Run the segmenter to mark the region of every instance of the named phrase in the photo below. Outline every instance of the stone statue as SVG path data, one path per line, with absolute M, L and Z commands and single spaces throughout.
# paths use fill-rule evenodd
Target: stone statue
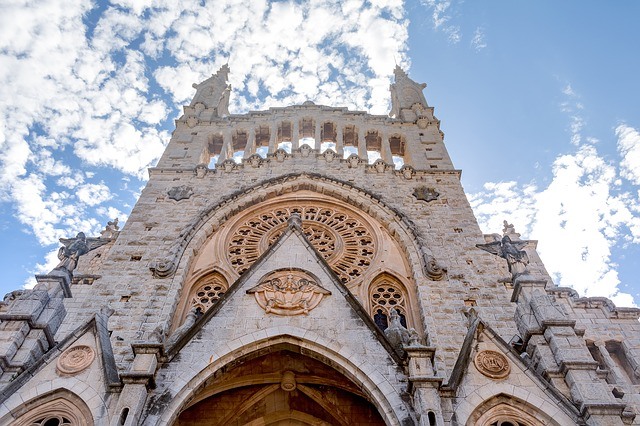
M 79 232 L 75 238 L 65 239 L 61 237 L 60 241 L 63 245 L 58 252 L 58 258 L 60 262 L 54 269 L 55 272 L 57 270 L 66 271 L 70 276 L 76 267 L 78 262 L 79 257 L 109 242 L 109 239 L 97 238 L 87 238 L 83 232 Z
M 497 240 L 491 243 L 483 244 L 476 244 L 476 247 L 493 254 L 501 257 L 507 260 L 509 270 L 514 278 L 527 272 L 527 266 L 529 263 L 528 255 L 523 249 L 527 243 L 526 241 L 512 241 L 508 235 L 505 235 L 501 240 Z
M 503 235 L 505 236 L 509 236 L 511 240 L 519 240 L 520 234 L 515 231 L 515 228 L 513 224 L 509 224 L 505 219 L 503 222 Z
M 401 323 L 400 316 L 396 309 L 390 311 L 390 323 L 386 330 L 384 331 L 385 335 L 395 350 L 399 354 L 403 354 L 404 351 L 403 346 L 409 344 L 411 340 L 411 334 Z
M 101 231 L 101 235 L 100 238 L 107 239 L 114 238 L 117 233 L 118 232 L 119 232 L 118 218 L 117 218 L 112 221 L 108 221 L 107 225 L 103 231 Z
M 217 106 L 216 110 L 219 117 L 224 117 L 229 115 L 229 104 L 231 89 L 231 85 L 227 85 L 226 87 L 220 96 Z

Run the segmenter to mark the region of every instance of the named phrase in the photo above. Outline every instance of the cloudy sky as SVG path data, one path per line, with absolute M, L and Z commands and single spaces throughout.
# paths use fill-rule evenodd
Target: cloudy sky
M 539 252 L 557 285 L 572 286 L 583 295 L 609 297 L 619 305 L 640 304 L 640 92 L 638 44 L 640 1 L 621 1 L 607 7 L 596 1 L 474 2 L 450 0 L 294 1 L 226 0 L 115 0 L 110 2 L 77 0 L 2 0 L 0 6 L 0 229 L 3 237 L 1 293 L 32 283 L 32 274 L 47 272 L 54 266 L 58 239 L 83 231 L 96 236 L 108 220 L 118 217 L 123 224 L 146 179 L 146 169 L 155 164 L 168 140 L 181 107 L 195 94 L 190 84 L 204 80 L 226 62 L 231 67 L 231 111 L 237 113 L 312 100 L 319 104 L 342 105 L 383 115 L 389 111 L 388 89 L 395 62 L 407 69 L 414 80 L 427 83 L 426 97 L 439 119 L 454 164 L 463 171 L 463 183 L 485 233 L 500 232 L 505 218 L 525 237 L 539 241 Z

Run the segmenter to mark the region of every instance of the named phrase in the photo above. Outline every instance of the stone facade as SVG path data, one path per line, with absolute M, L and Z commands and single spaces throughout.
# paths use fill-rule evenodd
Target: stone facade
M 524 241 L 505 223 L 505 238 L 481 233 L 444 144 L 439 124 L 418 85 L 397 67 L 391 88 L 392 110 L 388 117 L 307 103 L 238 115 L 228 113 L 227 66 L 197 86 L 195 97 L 177 123 L 172 138 L 122 231 L 112 221 L 100 238 L 89 239 L 76 254 L 61 250 L 61 267 L 39 278 L 35 289 L 10 293 L 0 305 L 0 424 L 37 425 L 283 425 L 287 424 L 392 425 L 640 425 L 640 309 L 616 307 L 604 298 L 580 298 L 573 290 L 555 286 L 536 253 L 536 241 Z

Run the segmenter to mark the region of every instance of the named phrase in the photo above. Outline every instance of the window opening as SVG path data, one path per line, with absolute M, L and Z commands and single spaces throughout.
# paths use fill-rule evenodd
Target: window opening
M 216 134 L 214 135 L 210 135 L 208 139 L 208 148 L 209 160 L 208 169 L 214 169 L 222 151 L 223 141 L 223 136 L 220 134 Z
M 377 131 L 368 131 L 365 137 L 365 142 L 369 164 L 372 164 L 376 161 L 381 158 L 382 140 Z
M 277 143 L 284 142 L 292 142 L 292 126 L 290 121 L 284 121 L 279 123 L 278 127 L 277 138 Z
M 242 130 L 238 130 L 232 137 L 232 156 L 233 160 L 237 163 L 241 163 L 244 156 L 244 150 L 246 146 L 248 138 L 246 131 Z
M 315 124 L 314 120 L 309 118 L 306 118 L 301 120 L 300 131 L 300 136 L 303 138 L 309 138 L 314 139 L 315 137 Z
M 331 122 L 326 122 L 322 125 L 321 132 L 321 145 L 320 152 L 322 153 L 328 149 L 332 149 L 333 151 L 337 151 L 336 146 L 337 141 L 337 137 L 336 126 Z
M 212 306 L 225 294 L 228 289 L 226 282 L 222 276 L 216 272 L 199 280 L 194 286 L 191 295 L 189 306 L 187 311 L 193 308 L 195 308 L 198 314 L 202 314 L 208 310 Z
M 343 130 L 344 159 L 348 158 L 350 155 L 354 154 L 358 155 L 358 135 L 356 129 L 354 125 L 346 125 Z
M 405 163 L 405 142 L 403 138 L 398 135 L 394 135 L 389 138 L 389 143 L 392 156 L 393 163 L 396 170 L 400 169 Z
M 262 157 L 262 158 L 266 158 L 266 155 L 268 151 L 269 143 L 271 134 L 269 126 L 265 125 L 261 125 L 256 129 L 255 134 L 255 139 L 256 153 Z
M 400 317 L 400 321 L 403 326 L 408 328 L 407 321 L 407 305 L 405 293 L 398 283 L 393 282 L 390 278 L 385 278 L 374 283 L 370 291 L 370 300 L 374 321 L 379 328 L 383 331 L 388 327 L 391 310 L 396 310 Z
M 636 377 L 633 369 L 620 342 L 614 341 L 605 342 L 605 347 L 611 358 L 619 369 L 621 374 L 625 377 L 621 377 L 626 380 L 630 383 L 635 385 L 640 384 L 640 380 Z

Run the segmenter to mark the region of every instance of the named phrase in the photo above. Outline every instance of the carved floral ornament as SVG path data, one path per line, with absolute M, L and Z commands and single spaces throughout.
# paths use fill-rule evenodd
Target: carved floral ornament
M 266 313 L 272 313 L 277 315 L 288 316 L 303 314 L 308 314 L 308 312 L 318 306 L 324 296 L 332 294 L 322 287 L 309 275 L 303 271 L 293 270 L 287 270 L 285 271 L 276 271 L 266 277 L 256 286 L 246 291 L 249 294 L 254 294 L 255 299 L 259 306 L 264 309 Z
M 76 374 L 84 370 L 90 366 L 95 357 L 95 352 L 91 347 L 84 345 L 76 345 L 65 350 L 58 359 L 57 364 L 57 368 L 60 373 L 67 374 Z
M 497 379 L 501 379 L 507 377 L 510 373 L 510 365 L 506 357 L 502 354 L 498 352 L 490 350 L 482 350 L 474 357 L 474 363 L 477 369 L 484 375 L 490 378 Z

